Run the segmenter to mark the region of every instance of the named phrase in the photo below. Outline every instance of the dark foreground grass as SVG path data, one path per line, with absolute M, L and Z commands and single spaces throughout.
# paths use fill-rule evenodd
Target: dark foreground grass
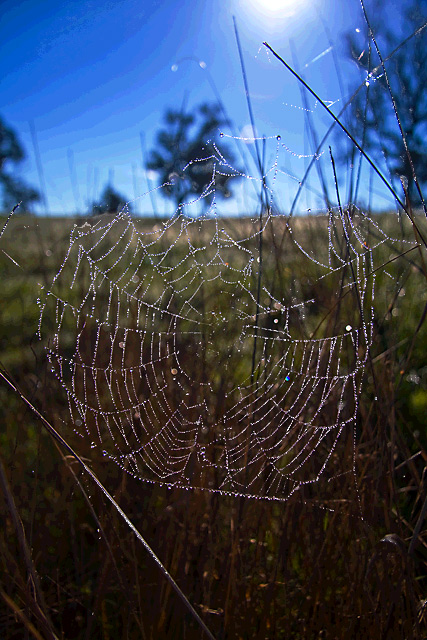
M 333 472 L 284 502 L 238 498 L 205 492 L 171 489 L 141 482 L 102 457 L 102 453 L 64 427 L 68 409 L 55 379 L 48 374 L 41 343 L 34 337 L 38 319 L 37 286 L 51 281 L 68 240 L 70 222 L 13 218 L 1 252 L 1 363 L 34 405 L 57 427 L 103 482 L 167 568 L 216 638 L 243 639 L 370 638 L 426 638 L 427 541 L 424 522 L 415 540 L 414 533 L 425 499 L 427 379 L 425 364 L 426 335 L 424 325 L 426 278 L 423 254 L 395 241 L 382 242 L 376 288 L 372 358 L 360 399 L 356 432 L 349 430 L 331 457 Z M 0 385 L 2 488 L 0 520 L 0 636 L 8 640 L 26 638 L 136 638 L 157 639 L 200 638 L 202 632 L 133 534 L 98 489 L 84 475 L 75 460 L 57 445 L 28 407 L 6 384 Z M 285 242 L 279 255 L 274 237 L 266 234 L 264 254 L 276 258 L 264 266 L 266 279 L 277 269 L 281 276 L 278 287 L 296 286 L 295 293 L 307 300 L 313 282 L 317 283 L 317 316 L 308 318 L 311 329 L 337 305 L 336 281 L 320 278 L 311 261 L 309 273 L 294 245 Z M 327 247 L 327 219 L 310 217 L 293 221 L 307 248 Z M 381 228 L 389 238 L 413 238 L 413 226 L 391 214 L 377 217 L 371 231 L 373 244 Z M 229 225 L 250 225 L 242 219 Z

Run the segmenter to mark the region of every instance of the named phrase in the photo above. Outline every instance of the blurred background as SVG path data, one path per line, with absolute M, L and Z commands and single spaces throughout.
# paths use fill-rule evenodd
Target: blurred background
M 275 192 L 281 210 L 289 209 L 308 164 L 333 120 L 309 93 L 301 94 L 301 85 L 263 45 L 266 40 L 305 80 L 336 115 L 378 62 L 374 52 L 368 61 L 368 31 L 360 3 L 334 0 L 233 0 L 221 4 L 213 0 L 176 2 L 123 0 L 115 2 L 92 2 L 80 0 L 70 3 L 19 1 L 5 0 L 2 4 L 0 113 L 5 125 L 17 134 L 26 159 L 13 165 L 13 172 L 39 193 L 39 199 L 29 199 L 28 205 L 34 212 L 51 215 L 84 214 L 101 202 L 105 188 L 110 185 L 125 201 L 132 201 L 135 214 L 169 215 L 175 208 L 164 192 L 155 200 L 141 196 L 159 184 L 159 173 L 146 167 L 168 109 L 193 115 L 201 104 L 221 105 L 217 124 L 209 130 L 204 141 L 216 139 L 221 131 L 233 137 L 228 145 L 234 159 L 244 153 L 247 159 L 237 165 L 249 175 L 257 172 L 253 136 L 274 140 L 281 136 L 281 152 Z M 424 3 L 388 1 L 385 8 L 375 0 L 366 4 L 373 25 L 388 24 L 380 33 L 385 37 L 387 54 L 405 36 L 422 24 Z M 325 196 L 315 167 L 300 211 L 322 208 Z M 251 208 L 241 186 L 221 209 L 226 215 L 245 213 Z M 375 176 L 369 186 L 376 195 L 375 209 L 394 207 L 393 198 Z M 341 148 L 346 145 L 345 136 L 335 135 L 337 127 L 320 148 L 330 166 L 329 143 L 348 161 Z M 276 159 L 275 144 L 266 144 L 265 165 L 271 167 Z M 415 62 L 410 43 L 403 59 L 415 70 Z M 347 123 L 356 121 L 355 111 L 346 110 Z M 244 150 L 238 151 L 234 137 L 242 137 Z M 241 55 L 245 64 L 247 86 L 242 75 Z M 245 90 L 250 98 L 253 118 L 249 114 Z M 330 167 L 324 180 L 333 183 Z M 234 25 L 242 48 L 239 55 Z M 367 202 L 367 187 L 360 193 Z M 410 9 L 413 17 L 408 21 L 405 15 Z M 357 128 L 360 142 L 364 132 Z

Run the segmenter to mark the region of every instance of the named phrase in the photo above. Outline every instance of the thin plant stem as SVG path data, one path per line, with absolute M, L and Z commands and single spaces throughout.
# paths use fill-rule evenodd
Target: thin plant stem
M 11 381 L 4 371 L 0 370 L 0 377 L 18 394 L 21 399 L 34 413 L 39 418 L 46 429 L 68 452 L 80 465 L 97 486 L 123 519 L 146 550 L 172 588 L 176 593 L 190 613 L 210 640 L 216 640 L 212 634 L 175 581 L 138 530 L 98 478 L 94 472 L 83 460 L 49 422 L 37 409 L 18 387 Z

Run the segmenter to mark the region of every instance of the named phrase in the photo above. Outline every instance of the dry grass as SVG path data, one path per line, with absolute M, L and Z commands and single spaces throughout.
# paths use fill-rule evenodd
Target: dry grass
M 332 456 L 333 472 L 284 503 L 222 496 L 212 493 L 169 489 L 138 481 L 102 457 L 101 453 L 62 426 L 68 409 L 54 379 L 46 373 L 41 346 L 33 337 L 37 315 L 34 299 L 35 282 L 49 280 L 58 267 L 57 254 L 67 241 L 66 221 L 50 225 L 39 219 L 39 236 L 24 227 L 35 222 L 16 218 L 10 237 L 20 240 L 3 248 L 20 263 L 20 270 L 2 253 L 3 287 L 1 361 L 31 400 L 66 437 L 90 465 L 157 554 L 217 638 L 239 639 L 322 638 L 424 638 L 427 632 L 425 605 L 427 547 L 424 526 L 411 556 L 408 549 L 425 496 L 426 445 L 425 412 L 427 397 L 424 357 L 426 341 L 423 319 L 425 280 L 421 255 L 415 251 L 394 261 L 378 274 L 372 368 L 367 374 L 358 414 L 356 444 L 351 429 Z M 202 633 L 121 518 L 69 456 L 64 456 L 21 399 L 3 384 L 0 388 L 2 423 L 0 438 L 4 471 L 0 537 L 0 636 L 5 639 L 24 638 L 200 638 Z M 316 273 L 309 274 L 289 243 L 279 256 L 278 234 L 266 238 L 266 255 L 272 256 L 271 271 L 266 266 L 266 278 L 276 269 L 293 275 L 280 280 L 277 288 L 296 281 L 304 298 Z M 326 230 L 323 218 L 309 218 L 295 222 L 306 246 L 317 246 Z M 320 316 L 336 305 L 336 283 L 322 281 L 317 292 Z M 378 227 L 387 229 L 387 236 L 402 232 L 389 215 L 377 219 Z M 382 245 L 382 264 L 399 255 L 399 245 Z M 249 221 L 229 221 L 230 226 L 249 225 Z M 351 472 L 354 457 L 357 482 Z M 393 271 L 394 281 L 384 271 Z

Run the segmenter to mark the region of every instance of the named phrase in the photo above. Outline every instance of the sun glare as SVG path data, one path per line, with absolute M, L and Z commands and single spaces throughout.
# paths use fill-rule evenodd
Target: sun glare
M 274 12 L 278 12 L 282 10 L 288 10 L 292 8 L 296 4 L 294 0 L 270 0 L 266 1 L 261 1 L 257 3 L 267 11 Z
M 276 18 L 286 17 L 294 14 L 301 6 L 302 2 L 295 0 L 247 0 L 244 4 L 246 8 L 258 14 L 270 17 L 278 17 Z

